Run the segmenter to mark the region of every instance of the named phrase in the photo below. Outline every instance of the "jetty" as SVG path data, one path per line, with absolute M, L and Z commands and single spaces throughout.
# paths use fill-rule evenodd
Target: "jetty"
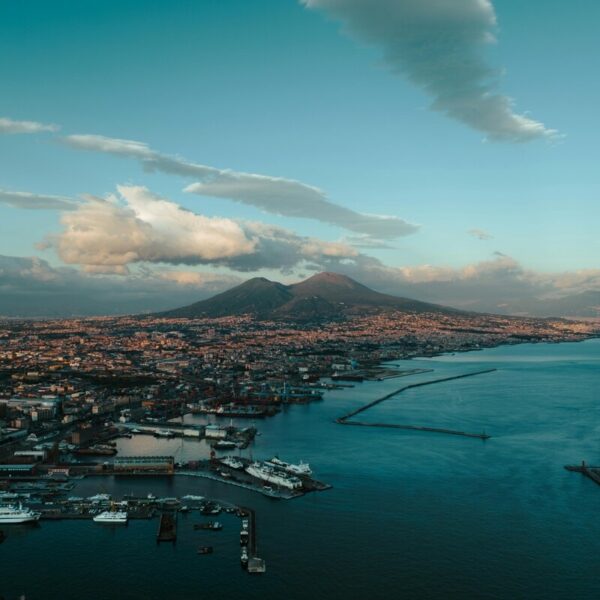
M 490 373 L 498 369 L 493 368 L 482 370 L 445 377 L 406 385 L 380 397 L 340 417 L 335 420 L 336 424 L 366 427 L 377 427 L 410 430 L 447 434 L 486 440 L 492 437 L 485 433 L 473 433 L 450 429 L 425 426 L 402 424 L 374 423 L 349 420 L 357 415 L 364 412 L 377 405 L 409 389 L 421 387 L 475 376 Z
M 248 555 L 248 560 L 247 569 L 249 573 L 264 573 L 266 570 L 266 565 L 264 559 L 258 557 L 257 554 L 256 531 L 256 515 L 254 509 L 242 508 L 243 512 L 247 515 L 248 523 L 248 533 L 249 533 L 247 549 Z

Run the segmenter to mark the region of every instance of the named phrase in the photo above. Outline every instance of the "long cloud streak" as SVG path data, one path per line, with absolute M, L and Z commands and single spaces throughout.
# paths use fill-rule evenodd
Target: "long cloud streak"
M 329 201 L 322 190 L 295 180 L 221 169 L 185 161 L 179 158 L 160 154 L 141 142 L 111 138 L 95 135 L 69 135 L 63 140 L 74 148 L 106 153 L 138 160 L 146 170 L 162 172 L 195 179 L 196 182 L 186 187 L 185 191 L 205 196 L 223 198 L 253 206 L 270 213 L 283 216 L 313 219 L 341 227 L 351 231 L 379 239 L 391 239 L 414 233 L 419 228 L 397 217 L 362 214 Z
M 55 132 L 59 130 L 59 126 L 52 124 L 46 124 L 33 121 L 17 121 L 7 118 L 0 118 L 0 134 L 31 134 L 47 132 Z
M 513 102 L 509 97 L 496 92 L 497 71 L 487 65 L 484 56 L 485 47 L 495 41 L 496 15 L 491 0 L 299 0 L 307 8 L 324 10 L 343 23 L 350 34 L 358 39 L 382 48 L 386 64 L 393 72 L 402 74 L 433 98 L 432 108 L 477 130 L 485 133 L 488 139 L 498 141 L 521 142 L 556 136 L 556 131 L 546 128 L 543 124 L 513 110 Z

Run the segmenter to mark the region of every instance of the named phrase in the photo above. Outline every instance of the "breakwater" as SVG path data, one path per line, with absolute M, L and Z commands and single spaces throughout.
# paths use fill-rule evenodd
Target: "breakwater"
M 410 384 L 397 389 L 366 404 L 336 419 L 336 423 L 343 425 L 347 425 L 367 427 L 377 427 L 390 428 L 448 434 L 482 439 L 485 440 L 492 437 L 485 433 L 472 433 L 451 429 L 417 425 L 397 424 L 373 423 L 358 421 L 349 421 L 355 416 L 407 390 L 420 387 L 486 374 L 496 371 L 498 369 L 492 368 L 435 379 L 417 383 Z

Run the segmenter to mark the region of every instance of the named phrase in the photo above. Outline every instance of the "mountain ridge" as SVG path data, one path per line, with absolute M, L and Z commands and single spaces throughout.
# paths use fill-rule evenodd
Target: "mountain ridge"
M 316 320 L 340 318 L 351 315 L 366 314 L 396 310 L 412 312 L 460 313 L 456 309 L 377 292 L 347 276 L 331 272 L 321 272 L 295 284 L 287 285 L 261 277 L 252 278 L 237 286 L 207 299 L 182 307 L 160 313 L 160 316 L 172 318 L 191 318 L 251 315 L 260 319 L 305 320 Z

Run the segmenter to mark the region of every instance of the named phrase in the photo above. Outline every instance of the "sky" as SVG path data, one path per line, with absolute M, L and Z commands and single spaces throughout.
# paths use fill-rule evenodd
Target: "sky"
M 531 314 L 538 303 L 600 290 L 600 245 L 596 138 L 600 83 L 595 75 L 600 42 L 596 34 L 600 6 L 594 2 L 477 0 L 118 0 L 0 2 L 0 314 L 68 314 L 140 311 L 173 307 L 208 296 L 258 274 L 289 283 L 323 270 L 343 272 L 378 290 L 472 309 Z

